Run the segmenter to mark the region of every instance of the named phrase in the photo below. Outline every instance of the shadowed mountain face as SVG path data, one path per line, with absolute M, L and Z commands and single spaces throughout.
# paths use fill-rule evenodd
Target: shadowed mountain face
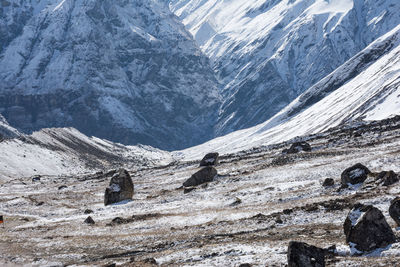
M 212 128 L 216 120 L 219 101 L 217 82 L 207 59 L 197 47 L 191 36 L 166 5 L 155 0 L 150 1 L 40 0 L 21 1 L 9 0 L 0 2 L 0 111 L 11 125 L 27 133 L 45 127 L 55 127 L 72 126 L 87 134 L 127 144 L 149 144 L 165 149 L 177 149 L 193 145 L 213 137 Z
M 287 105 L 294 99 L 352 57 L 376 39 L 400 24 L 400 2 L 396 0 L 296 0 L 256 0 L 252 1 L 242 0 L 225 1 L 221 0 L 170 0 L 170 7 L 193 35 L 203 51 L 210 58 L 219 80 L 223 85 L 222 95 L 224 96 L 216 131 L 220 135 L 259 124 L 267 120 Z

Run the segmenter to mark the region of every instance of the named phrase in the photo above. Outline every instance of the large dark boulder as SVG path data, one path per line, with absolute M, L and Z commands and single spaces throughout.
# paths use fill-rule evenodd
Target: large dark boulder
M 379 181 L 385 186 L 389 186 L 393 184 L 398 182 L 399 180 L 399 178 L 397 174 L 393 171 L 383 171 L 378 174 L 377 179 Z
M 400 228 L 400 197 L 397 197 L 391 201 L 391 204 L 389 209 L 389 213 L 393 220 L 396 222 L 397 226 L 399 226 Z
M 186 187 L 196 186 L 204 183 L 213 181 L 214 178 L 217 174 L 217 170 L 213 167 L 208 166 L 200 170 L 194 174 L 187 180 L 183 183 L 183 186 Z
M 383 248 L 395 242 L 396 238 L 393 232 L 381 211 L 371 205 L 365 205 L 358 203 L 353 208 L 348 214 L 344 224 L 344 231 L 346 238 L 346 242 L 361 253 L 365 252 L 369 252 L 378 248 Z
M 359 163 L 357 163 L 357 164 L 344 170 L 341 175 L 341 181 L 342 185 L 346 187 L 350 184 L 353 185 L 357 184 L 362 183 L 367 179 L 369 173 L 370 174 L 371 173 L 369 169 L 363 165 Z
M 325 267 L 325 250 L 302 242 L 291 241 L 289 244 L 287 257 L 288 259 L 288 267 Z
M 117 174 L 116 172 L 111 179 L 109 186 L 106 189 L 104 199 L 104 203 L 106 206 L 115 203 L 125 200 L 131 200 L 133 195 L 134 190 L 134 186 L 131 178 L 127 170 L 123 169 L 120 169 Z
M 297 142 L 293 143 L 289 149 L 284 149 L 282 152 L 282 153 L 287 154 L 292 154 L 302 152 L 300 151 L 310 152 L 312 149 L 310 144 L 306 142 L 302 141 L 303 142 Z
M 219 153 L 209 153 L 204 156 L 204 157 L 200 162 L 200 166 L 208 166 L 217 165 L 218 163 L 219 157 Z

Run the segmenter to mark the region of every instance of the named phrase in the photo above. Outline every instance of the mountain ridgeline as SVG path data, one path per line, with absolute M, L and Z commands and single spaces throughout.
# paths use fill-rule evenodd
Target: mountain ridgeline
M 119 0 L 115 1 L 79 0 L 35 0 L 27 1 L 11 0 L 1 2 L 0 33 L 8 33 L 1 39 L 0 74 L 0 111 L 11 125 L 26 133 L 46 127 L 57 127 L 72 126 L 87 134 L 126 144 L 149 144 L 165 149 L 175 149 L 190 146 L 214 137 L 211 130 L 216 121 L 219 102 L 217 83 L 208 60 L 197 47 L 191 36 L 177 18 L 169 10 L 168 6 L 157 1 L 133 1 Z
M 396 0 L 278 0 L 234 1 L 212 0 L 134 0 L 4 0 L 0 4 L 0 112 L 12 126 L 25 133 L 49 127 L 74 127 L 86 134 L 125 144 L 146 144 L 168 150 L 181 149 L 199 144 L 218 136 L 265 122 L 310 88 L 323 88 L 318 98 L 310 98 L 307 92 L 301 99 L 309 99 L 285 115 L 285 119 L 302 112 L 355 77 L 393 47 L 385 47 L 383 51 L 376 51 L 375 57 L 362 59 L 365 64 L 345 79 L 327 80 L 338 69 L 370 44 L 400 24 L 400 2 Z M 328 88 L 320 82 L 336 85 Z

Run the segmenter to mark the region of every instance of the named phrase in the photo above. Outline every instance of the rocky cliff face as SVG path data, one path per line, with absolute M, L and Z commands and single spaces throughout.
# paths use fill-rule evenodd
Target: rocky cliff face
M 218 103 L 217 82 L 207 59 L 197 47 L 189 33 L 164 3 L 154 0 L 150 1 L 40 0 L 21 1 L 9 0 L 0 3 L 0 31 L 4 37 L 0 41 L 0 111 L 12 125 L 21 130 L 28 132 L 45 127 L 73 126 L 87 134 L 128 144 L 144 143 L 166 149 L 181 148 L 196 144 L 213 136 L 212 127 L 216 120 Z
M 203 1 L 187 0 L 171 0 L 170 7 L 182 20 L 193 35 L 203 51 L 209 56 L 220 81 L 224 86 L 223 92 L 224 100 L 221 108 L 217 132 L 221 134 L 252 126 L 265 121 L 310 87 L 319 81 L 379 37 L 392 29 L 400 23 L 400 2 L 396 0 L 334 0 L 330 1 L 316 0 L 286 0 L 268 1 L 264 0 L 250 1 L 243 0 L 225 1 L 207 0 Z

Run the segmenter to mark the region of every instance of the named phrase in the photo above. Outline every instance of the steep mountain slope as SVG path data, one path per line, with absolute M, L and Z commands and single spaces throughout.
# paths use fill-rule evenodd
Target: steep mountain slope
M 381 37 L 321 81 L 307 91 L 276 116 L 265 122 L 254 127 L 239 131 L 217 138 L 199 146 L 187 149 L 176 154 L 188 158 L 200 158 L 205 152 L 214 151 L 229 153 L 258 146 L 274 144 L 292 139 L 299 136 L 314 134 L 320 134 L 330 128 L 343 124 L 351 125 L 359 123 L 363 120 L 378 120 L 400 115 L 400 25 L 387 34 Z
M 170 7 L 182 20 L 203 50 L 210 58 L 221 82 L 224 86 L 223 94 L 225 98 L 221 109 L 217 133 L 224 134 L 242 128 L 249 127 L 265 121 L 284 107 L 300 94 L 330 73 L 377 38 L 391 30 L 400 23 L 400 2 L 396 0 L 300 0 L 296 1 L 288 0 L 257 0 L 253 1 L 239 0 L 226 1 L 220 0 L 170 0 Z
M 0 113 L 0 140 L 11 138 L 14 138 L 20 136 L 20 135 L 19 131 L 14 128 L 10 126 L 3 116 Z
M 6 37 L 0 39 L 0 111 L 13 126 L 25 132 L 29 132 L 46 127 L 57 127 L 72 126 L 87 134 L 127 144 L 150 144 L 166 149 L 188 147 L 212 137 L 212 127 L 216 119 L 219 100 L 216 81 L 208 60 L 197 47 L 190 34 L 162 1 L 154 0 L 149 1 L 41 0 L 7 0 L 0 3 L 0 33 Z

